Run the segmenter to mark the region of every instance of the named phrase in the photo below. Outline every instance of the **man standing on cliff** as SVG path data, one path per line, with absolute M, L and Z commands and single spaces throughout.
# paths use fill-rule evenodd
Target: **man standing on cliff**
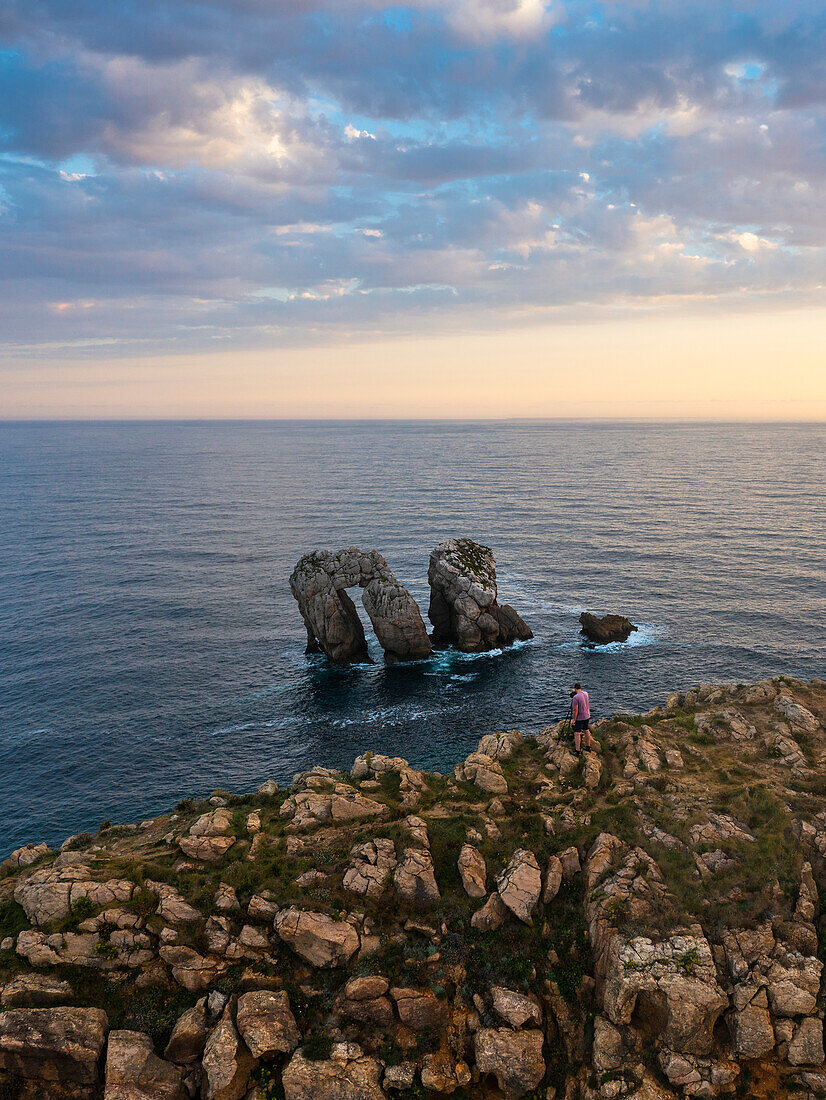
M 580 755 L 582 747 L 581 743 L 583 735 L 585 739 L 584 751 L 591 751 L 591 736 L 589 727 L 590 715 L 589 694 L 582 689 L 581 683 L 577 682 L 574 686 L 574 692 L 571 705 L 571 711 L 573 726 L 575 752 Z

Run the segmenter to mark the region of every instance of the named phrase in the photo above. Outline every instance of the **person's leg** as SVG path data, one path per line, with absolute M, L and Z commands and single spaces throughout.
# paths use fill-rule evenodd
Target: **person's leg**
M 577 754 L 581 753 L 581 730 L 579 722 L 574 722 L 574 747 Z
M 586 750 L 590 750 L 592 746 L 592 742 L 590 728 L 590 724 L 588 723 L 584 732 L 585 734 L 585 746 Z

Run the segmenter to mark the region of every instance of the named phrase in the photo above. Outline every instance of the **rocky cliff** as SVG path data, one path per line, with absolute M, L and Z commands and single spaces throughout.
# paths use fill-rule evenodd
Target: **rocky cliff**
M 576 757 L 559 729 L 491 734 L 448 776 L 418 771 L 403 760 L 364 753 L 346 775 L 316 767 L 283 792 L 268 781 L 252 796 L 186 800 L 160 818 L 68 838 L 57 853 L 40 844 L 21 849 L 3 864 L 0 880 L 0 1098 L 27 1098 L 372 1100 L 450 1096 L 584 1100 L 826 1096 L 823 1032 L 824 923 L 818 898 L 826 883 L 826 684 L 785 679 L 748 685 L 706 685 L 669 698 L 645 715 L 621 715 L 595 723 L 600 752 Z

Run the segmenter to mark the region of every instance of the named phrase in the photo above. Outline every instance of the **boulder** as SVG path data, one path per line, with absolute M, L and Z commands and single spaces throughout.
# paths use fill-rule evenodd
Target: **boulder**
M 377 1060 L 364 1054 L 356 1043 L 339 1043 L 334 1046 L 328 1060 L 307 1060 L 299 1049 L 282 1072 L 282 1078 L 285 1100 L 386 1100 L 385 1094 L 380 1086 L 381 1066 Z
M 795 1030 L 794 1036 L 789 1045 L 787 1056 L 787 1061 L 792 1065 L 821 1065 L 824 1060 L 823 1021 L 815 1016 L 802 1020 Z
M 399 1018 L 403 1024 L 415 1031 L 424 1031 L 437 1028 L 443 1021 L 445 1014 L 445 1005 L 429 989 L 399 988 L 394 987 L 389 992 L 396 1005 Z
M 163 1056 L 169 1061 L 186 1065 L 196 1061 L 202 1056 L 208 1033 L 207 1002 L 206 997 L 202 997 L 195 1006 L 183 1013 L 175 1023 Z
M 174 980 L 189 992 L 197 992 L 206 989 L 223 973 L 228 969 L 228 963 L 223 959 L 212 955 L 202 956 L 195 950 L 186 946 L 169 945 L 160 947 L 159 954 L 162 960 L 170 966 Z
M 589 612 L 583 612 L 580 617 L 581 634 L 595 645 L 604 645 L 614 642 L 624 642 L 639 628 L 625 617 L 613 614 L 609 614 L 599 618 Z
M 551 856 L 549 859 L 543 888 L 542 897 L 543 904 L 548 904 L 555 898 L 558 893 L 562 883 L 564 873 L 564 869 L 561 861 L 558 856 Z
M 513 1031 L 509 1028 L 482 1028 L 476 1032 L 474 1039 L 476 1065 L 481 1076 L 494 1075 L 499 1088 L 506 1097 L 518 1098 L 535 1089 L 543 1079 L 546 1069 L 542 1053 L 543 1033 L 536 1029 Z
M 159 1058 L 154 1054 L 152 1040 L 149 1035 L 135 1031 L 122 1030 L 110 1032 L 106 1060 L 106 1082 L 104 1100 L 188 1100 L 188 1094 L 183 1084 L 184 1070 Z
M 785 694 L 779 694 L 774 701 L 774 709 L 787 720 L 794 729 L 810 734 L 817 733 L 820 728 L 820 723 L 817 717 L 810 711 Z
M 178 842 L 181 851 L 190 858 L 206 862 L 219 862 L 235 843 L 235 837 L 229 836 L 182 836 Z
M 435 876 L 432 858 L 429 851 L 423 848 L 411 848 L 404 849 L 403 857 L 394 874 L 394 885 L 399 896 L 412 905 L 419 907 L 427 907 L 439 901 L 440 895 Z
M 736 1058 L 754 1059 L 766 1056 L 775 1047 L 775 1036 L 767 1004 L 765 990 L 761 990 L 762 996 L 762 1003 L 758 1000 L 754 1000 L 739 1011 L 735 1011 L 728 1021 L 732 1036 L 732 1051 Z
M 185 901 L 174 887 L 165 883 L 149 880 L 144 883 L 144 887 L 160 899 L 155 913 L 164 921 L 171 924 L 192 923 L 203 920 L 203 914 Z
M 351 925 L 343 921 L 336 921 L 325 914 L 301 910 L 292 907 L 278 913 L 274 921 L 275 929 L 281 940 L 312 966 L 320 968 L 330 968 L 346 964 L 359 948 L 359 935 Z
M 526 640 L 533 636 L 531 630 L 511 607 L 498 604 L 495 563 L 492 550 L 470 539 L 462 538 L 442 542 L 431 552 L 428 575 L 431 592 L 428 615 L 433 626 L 433 643 L 438 649 L 451 645 L 463 651 L 474 652 L 510 645 L 517 640 Z
M 301 1035 L 291 1010 L 287 993 L 266 990 L 247 992 L 238 999 L 237 1028 L 253 1057 L 267 1059 L 278 1053 L 289 1053 L 301 1043 Z
M 497 878 L 497 890 L 502 903 L 522 922 L 528 924 L 532 923 L 532 913 L 539 899 L 542 887 L 541 874 L 535 855 L 529 850 L 520 849 L 513 854 L 507 865 Z
M 454 768 L 454 774 L 457 780 L 473 784 L 486 793 L 497 795 L 508 793 L 508 785 L 499 763 L 482 752 L 474 752 L 469 755 L 463 763 L 457 764 Z
M 493 891 L 483 906 L 474 913 L 471 919 L 471 926 L 478 931 L 495 931 L 503 924 L 507 916 L 508 910 L 497 892 Z
M 393 1066 L 386 1067 L 383 1079 L 383 1085 L 386 1090 L 402 1091 L 411 1089 L 414 1083 L 416 1071 L 416 1062 L 406 1061 Z
M 540 1006 L 536 998 L 499 986 L 492 986 L 490 990 L 494 1011 L 505 1023 L 518 1030 L 527 1024 L 531 1023 L 541 1027 L 542 1021 L 542 1014 Z
M 430 656 L 432 649 L 418 605 L 407 590 L 396 578 L 381 555 L 375 551 L 363 552 L 355 546 L 334 554 L 328 551 L 318 551 L 304 556 L 297 564 L 290 578 L 290 586 L 307 629 L 309 652 L 322 651 L 333 663 L 367 662 L 368 654 L 364 631 L 355 606 L 345 589 L 355 586 L 363 588 L 362 602 L 389 663 L 421 659 Z
M 68 982 L 36 973 L 22 973 L 17 975 L 4 987 L 0 996 L 0 1004 L 5 1008 L 40 1007 L 64 1003 L 73 997 L 73 990 Z
M 478 850 L 469 844 L 464 844 L 461 849 L 457 865 L 465 892 L 470 898 L 480 898 L 485 896 L 487 892 L 486 883 L 486 876 L 487 872 L 484 858 Z
M 387 978 L 377 975 L 352 978 L 345 986 L 339 1004 L 340 1011 L 349 1019 L 371 1023 L 381 1027 L 386 1027 L 393 1023 L 393 1009 L 389 1000 L 385 995 L 390 987 Z
M 205 1077 L 204 1100 L 240 1100 L 246 1093 L 250 1074 L 257 1064 L 237 1032 L 228 1008 L 226 1008 L 218 1024 L 208 1036 L 203 1056 L 202 1064 Z
M 108 1020 L 104 1011 L 93 1008 L 52 1007 L 48 1008 L 13 1009 L 0 1013 L 0 1070 L 31 1080 L 61 1084 L 96 1085 L 100 1079 L 100 1065 L 108 1028 Z
M 430 1092 L 449 1094 L 454 1092 L 458 1088 L 463 1088 L 471 1082 L 471 1071 L 464 1061 L 455 1062 L 448 1050 L 441 1050 L 435 1053 L 426 1054 L 422 1059 L 421 1076 L 422 1086 Z

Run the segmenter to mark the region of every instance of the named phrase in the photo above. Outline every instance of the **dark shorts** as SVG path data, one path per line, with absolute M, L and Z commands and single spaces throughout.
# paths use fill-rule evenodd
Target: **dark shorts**
M 575 721 L 573 727 L 574 732 L 582 732 L 588 730 L 589 726 L 589 719 Z

